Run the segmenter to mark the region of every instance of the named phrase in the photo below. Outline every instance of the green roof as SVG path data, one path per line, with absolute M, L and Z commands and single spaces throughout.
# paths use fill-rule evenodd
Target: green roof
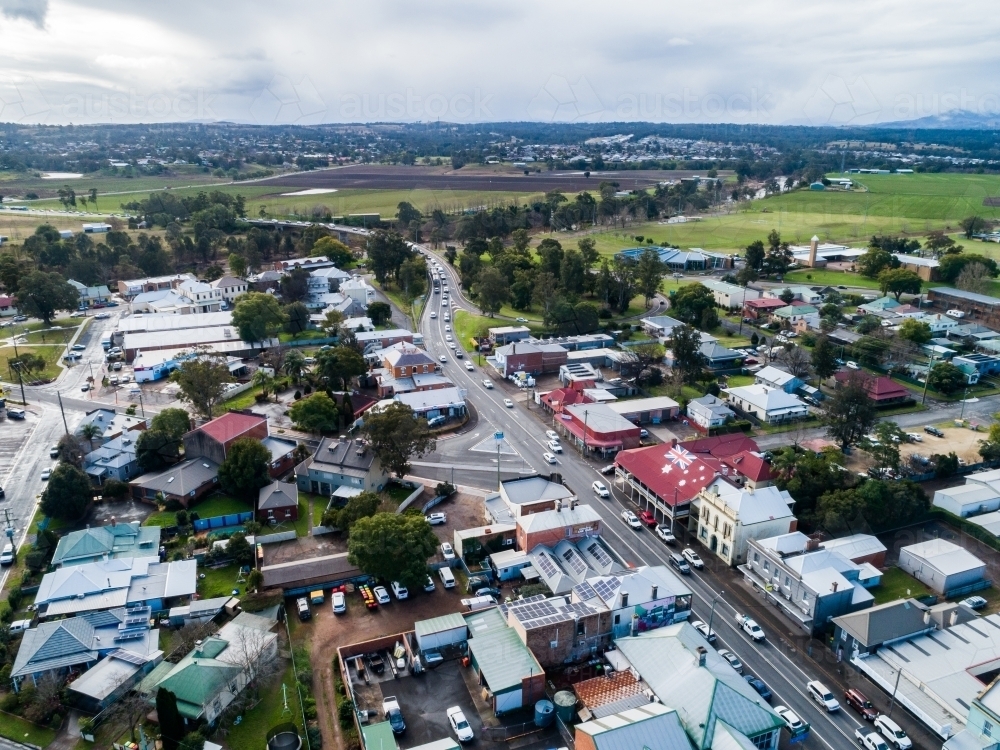
M 466 622 L 462 615 L 458 613 L 452 613 L 430 619 L 416 622 L 414 625 L 415 633 L 418 637 L 462 627 L 466 627 Z
M 471 635 L 468 642 L 469 650 L 476 662 L 483 677 L 494 694 L 521 687 L 523 677 L 545 673 L 529 649 L 524 645 L 515 631 L 508 627 L 499 609 L 494 608 L 464 616 Z
M 198 708 L 195 718 L 200 715 L 204 705 L 218 694 L 220 688 L 241 673 L 238 667 L 199 657 L 185 663 L 187 656 L 171 674 L 158 685 L 174 693 L 179 703 L 187 703 Z
M 361 729 L 364 741 L 365 750 L 398 750 L 398 746 L 394 734 L 388 721 L 384 721 L 375 724 L 363 725 Z

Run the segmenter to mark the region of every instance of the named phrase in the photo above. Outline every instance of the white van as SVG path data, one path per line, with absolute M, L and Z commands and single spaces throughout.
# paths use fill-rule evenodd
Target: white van
M 7 543 L 3 548 L 2 552 L 0 552 L 0 566 L 11 566 L 14 562 L 14 551 L 11 543 Z
M 957 319 L 962 319 L 967 315 L 963 311 L 956 309 L 947 310 L 945 314 L 950 317 Z
M 20 633 L 30 628 L 32 620 L 28 619 L 13 621 L 8 629 L 11 634 Z
M 487 595 L 483 596 L 462 599 L 460 603 L 471 611 L 475 611 L 489 607 L 496 606 L 497 602 L 492 596 Z
M 450 589 L 456 587 L 456 580 L 450 568 L 446 567 L 441 567 L 438 572 L 440 578 L 445 589 Z

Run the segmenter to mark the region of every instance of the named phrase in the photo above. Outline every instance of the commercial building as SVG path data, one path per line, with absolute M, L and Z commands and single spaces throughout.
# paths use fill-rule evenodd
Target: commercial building
M 656 702 L 643 705 L 575 725 L 575 747 L 581 750 L 620 750 L 624 748 L 647 748 L 659 750 L 690 750 L 691 744 L 683 728 L 677 711 Z
M 414 337 L 413 332 L 403 329 L 387 329 L 389 330 L 366 331 L 354 334 L 359 346 L 367 353 L 387 348 L 402 341 L 413 345 Z
M 562 483 L 560 475 L 550 475 L 549 478 L 537 475 L 508 480 L 501 482 L 499 492 L 487 496 L 485 502 L 486 520 L 490 523 L 516 523 L 517 519 L 530 514 L 555 510 L 557 506 L 568 508 L 571 500 L 575 499 L 574 493 Z
M 495 347 L 517 342 L 531 337 L 531 330 L 526 326 L 506 326 L 491 328 L 488 330 L 490 343 Z
M 557 431 L 565 432 L 568 441 L 586 453 L 590 452 L 605 455 L 613 454 L 621 450 L 636 448 L 640 445 L 640 428 L 621 416 L 608 404 L 573 404 L 565 407 L 562 413 L 570 418 L 557 423 Z
M 717 474 L 724 477 L 737 486 L 753 489 L 767 486 L 772 483 L 770 464 L 759 451 L 757 442 L 739 432 L 696 439 L 682 442 L 679 447 L 696 456 Z
M 196 280 L 190 272 L 170 275 L 118 281 L 118 292 L 127 299 L 131 299 L 143 293 L 174 289 L 182 282 L 188 280 Z
M 677 417 L 679 410 L 679 403 L 666 396 L 629 400 L 615 401 L 607 404 L 607 408 L 634 424 L 659 424 Z
M 257 342 L 248 342 L 241 340 L 238 329 L 227 325 L 192 328 L 177 330 L 161 330 L 139 333 L 128 333 L 124 335 L 122 346 L 127 362 L 133 362 L 140 352 L 147 354 L 152 352 L 167 351 L 173 352 L 197 350 L 203 353 L 234 356 L 249 356 L 259 354 L 261 350 L 276 346 L 279 342 L 277 337 Z
M 516 545 L 519 550 L 531 550 L 540 545 L 553 546 L 562 540 L 574 540 L 594 536 L 600 536 L 603 530 L 602 517 L 592 506 L 578 503 L 577 499 L 572 499 L 564 506 L 562 501 L 557 501 L 553 510 L 529 513 L 519 516 L 516 523 Z
M 519 341 L 496 348 L 489 361 L 502 377 L 506 378 L 516 372 L 521 371 L 531 375 L 558 372 L 561 366 L 565 365 L 568 361 L 566 349 L 558 344 L 541 343 L 535 343 L 524 341 Z
M 322 438 L 314 454 L 294 468 L 298 488 L 302 491 L 329 497 L 342 487 L 359 492 L 366 491 L 380 492 L 389 480 L 389 474 L 383 468 L 372 450 L 361 440 L 342 440 L 338 438 Z
M 936 491 L 933 498 L 932 504 L 960 517 L 976 516 L 1000 510 L 1000 470 L 992 470 L 976 472 L 965 477 L 965 484 Z
M 669 316 L 653 316 L 641 319 L 640 323 L 644 332 L 659 339 L 670 338 L 674 328 L 684 325 L 682 322 Z
M 694 501 L 695 511 L 691 528 L 700 543 L 730 566 L 737 565 L 745 561 L 750 541 L 786 534 L 795 530 L 797 522 L 791 510 L 794 500 L 789 493 L 772 486 L 755 489 L 738 487 L 719 476 L 700 491 Z
M 232 306 L 238 297 L 249 291 L 249 283 L 243 279 L 231 276 L 225 276 L 212 282 L 210 286 L 221 293 L 221 298 L 227 305 Z
M 971 591 L 978 585 L 982 587 L 989 585 L 985 580 L 986 563 L 975 556 L 962 547 L 943 539 L 938 538 L 903 547 L 899 551 L 898 566 L 934 591 L 947 597 L 958 595 L 967 589 Z
M 610 624 L 611 637 L 618 638 L 687 620 L 691 613 L 692 592 L 682 579 L 665 566 L 641 566 L 606 575 L 592 577 L 572 588 L 571 601 L 586 603 L 597 609 L 606 609 L 611 613 Z
M 77 290 L 81 307 L 103 306 L 103 304 L 111 300 L 112 293 L 106 285 L 89 286 L 76 281 L 70 278 L 67 282 Z
M 119 558 L 144 557 L 154 556 L 158 553 L 161 529 L 157 526 L 142 527 L 138 521 L 127 523 L 118 523 L 113 519 L 110 524 L 92 527 L 67 533 L 60 538 L 51 562 L 55 568 L 68 567 Z
M 742 309 L 747 301 L 759 299 L 762 293 L 758 290 L 711 279 L 700 282 L 712 291 L 716 304 L 730 310 Z
M 394 397 L 395 401 L 409 406 L 415 414 L 429 420 L 441 416 L 451 419 L 464 416 L 466 412 L 465 391 L 449 384 L 445 387 L 401 393 L 396 393 Z M 381 408 L 377 404 L 376 409 Z
M 605 607 L 595 607 L 583 602 L 571 602 L 565 597 L 546 598 L 541 594 L 501 605 L 500 610 L 509 628 L 513 630 L 543 668 L 554 667 L 579 661 L 590 656 L 609 642 L 610 628 L 610 614 Z
M 873 535 L 859 533 L 839 538 L 822 540 L 823 549 L 836 552 L 857 565 L 868 564 L 879 569 L 885 567 L 886 547 Z
M 568 595 L 575 586 L 591 578 L 608 575 L 622 571 L 625 567 L 600 537 L 585 537 L 575 541 L 563 540 L 552 546 L 538 545 L 526 553 L 531 562 L 531 570 L 525 569 L 520 573 L 525 579 L 534 582 L 536 577 L 542 583 L 555 595 Z
M 940 310 L 956 309 L 975 319 L 977 322 L 995 329 L 1000 328 L 1000 298 L 948 287 L 936 287 L 927 291 L 927 301 Z
M 524 644 L 515 630 L 509 626 L 499 608 L 491 608 L 464 616 L 470 632 L 467 642 L 470 665 L 492 711 L 498 716 L 533 704 L 545 695 L 545 672 L 529 648 Z

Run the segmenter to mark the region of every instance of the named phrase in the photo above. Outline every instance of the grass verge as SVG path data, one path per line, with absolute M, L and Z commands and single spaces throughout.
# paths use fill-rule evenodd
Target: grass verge
M 0 736 L 22 743 L 29 743 L 43 748 L 53 742 L 56 736 L 57 731 L 44 727 L 40 727 L 16 715 L 0 712 Z
M 40 371 L 33 371 L 30 375 L 26 374 L 23 377 L 25 383 L 38 379 L 55 379 L 60 373 L 59 361 L 64 349 L 60 346 L 18 346 L 17 351 L 18 356 L 30 353 L 40 357 L 45 361 L 45 367 Z M 17 383 L 17 376 L 9 366 L 9 360 L 16 358 L 15 349 L 11 346 L 0 348 L 0 376 L 11 379 L 11 382 Z

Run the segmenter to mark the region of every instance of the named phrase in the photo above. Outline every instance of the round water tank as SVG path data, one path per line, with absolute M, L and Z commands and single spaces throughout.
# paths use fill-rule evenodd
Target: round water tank
M 553 699 L 557 716 L 565 723 L 569 724 L 572 720 L 574 714 L 576 702 L 576 697 L 573 692 L 564 690 L 556 693 Z
M 537 727 L 546 727 L 551 725 L 554 719 L 554 713 L 555 709 L 554 705 L 551 701 L 543 699 L 535 703 L 535 715 L 534 722 Z

